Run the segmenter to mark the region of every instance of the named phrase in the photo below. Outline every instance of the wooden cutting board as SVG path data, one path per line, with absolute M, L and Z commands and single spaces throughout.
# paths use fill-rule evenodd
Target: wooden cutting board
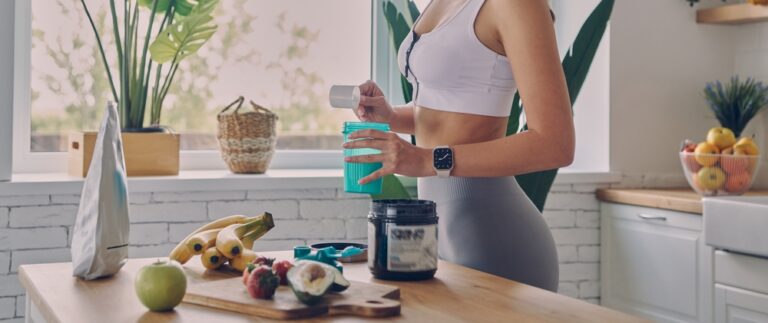
M 272 300 L 253 299 L 247 292 L 240 277 L 189 285 L 183 302 L 252 315 L 275 319 L 293 319 L 308 318 L 320 315 L 340 315 L 344 314 L 368 317 L 385 317 L 399 315 L 401 306 L 399 300 L 400 292 L 398 287 L 353 281 L 348 289 L 340 293 L 327 293 L 321 303 L 311 306 L 301 304 L 288 286 L 280 286 Z

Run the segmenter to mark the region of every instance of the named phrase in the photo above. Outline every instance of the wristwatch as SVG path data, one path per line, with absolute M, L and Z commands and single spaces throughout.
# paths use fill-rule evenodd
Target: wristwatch
M 448 146 L 438 146 L 433 149 L 433 167 L 436 172 L 438 177 L 443 178 L 449 177 L 454 165 L 453 156 L 453 150 Z

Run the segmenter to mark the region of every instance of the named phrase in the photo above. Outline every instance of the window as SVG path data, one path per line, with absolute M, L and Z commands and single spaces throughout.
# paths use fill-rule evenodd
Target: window
M 348 111 L 331 109 L 327 102 L 327 88 L 332 84 L 356 84 L 370 77 L 370 2 L 347 0 L 304 1 L 298 0 L 223 0 L 216 15 L 219 30 L 214 38 L 196 54 L 184 62 L 163 112 L 163 123 L 183 134 L 182 145 L 184 150 L 216 150 L 216 113 L 240 94 L 277 112 L 280 117 L 278 149 L 336 149 L 340 146 L 339 123 L 354 116 Z M 31 101 L 31 152 L 66 151 L 65 137 L 67 132 L 98 129 L 104 102 L 110 99 L 105 71 L 98 57 L 98 50 L 79 1 L 71 0 L 32 0 Z M 88 1 L 102 35 L 111 36 L 107 1 Z M 334 19 L 332 13 L 344 11 L 367 13 L 360 15 L 350 15 L 345 19 Z M 106 38 L 109 47 L 115 42 L 111 37 Z
M 357 84 L 371 78 L 372 1 L 334 0 L 313 1 L 291 0 L 222 0 L 215 16 L 219 29 L 213 38 L 195 55 L 183 62 L 163 109 L 162 124 L 182 134 L 182 166 L 193 156 L 217 160 L 216 114 L 240 95 L 278 113 L 278 150 L 289 151 L 338 151 L 342 141 L 340 130 L 343 121 L 355 119 L 351 111 L 330 108 L 326 91 L 333 84 Z M 64 158 L 68 132 L 98 130 L 106 101 L 111 99 L 107 77 L 89 24 L 79 0 L 33 0 L 17 1 L 18 39 L 27 50 L 29 71 L 25 81 L 16 83 L 30 88 L 15 91 L 28 99 L 19 105 L 29 107 L 21 132 L 28 134 L 16 141 L 22 154 L 31 159 Z M 108 1 L 86 0 L 107 48 L 107 58 L 112 57 L 114 52 Z M 192 162 L 200 168 L 211 167 L 209 163 Z M 355 13 L 339 19 L 339 12 Z

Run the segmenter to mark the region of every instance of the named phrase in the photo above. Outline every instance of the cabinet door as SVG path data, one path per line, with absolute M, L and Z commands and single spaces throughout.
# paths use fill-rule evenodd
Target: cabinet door
M 723 285 L 715 284 L 715 323 L 763 323 L 768 322 L 768 295 L 753 292 Z
M 602 210 L 602 304 L 606 306 L 661 322 L 705 322 L 710 320 L 706 310 L 711 306 L 706 305 L 706 280 L 702 277 L 711 275 L 711 270 L 703 271 L 701 266 L 702 260 L 706 255 L 701 235 L 702 216 L 656 209 L 612 204 L 604 204 Z M 711 291 L 712 285 L 710 277 L 708 285 Z

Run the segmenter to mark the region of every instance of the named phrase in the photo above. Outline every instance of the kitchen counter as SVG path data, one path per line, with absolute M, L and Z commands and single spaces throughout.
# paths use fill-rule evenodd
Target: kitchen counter
M 634 205 L 684 212 L 702 215 L 702 197 L 689 188 L 682 188 L 680 189 L 598 189 L 596 195 L 599 200 L 606 202 Z M 768 191 L 761 190 L 746 193 L 745 195 L 763 196 L 768 195 Z
M 641 319 L 609 309 L 450 263 L 440 261 L 435 279 L 419 282 L 399 282 L 379 281 L 372 278 L 365 263 L 345 264 L 345 275 L 350 280 L 395 285 L 400 288 L 402 308 L 400 316 L 390 318 L 396 322 L 451 322 L 458 321 L 489 322 L 647 322 Z M 123 269 L 114 277 L 93 281 L 84 281 L 72 277 L 71 263 L 24 265 L 19 268 L 19 278 L 27 291 L 26 310 L 27 318 L 35 322 L 248 322 L 260 321 L 259 318 L 183 303 L 174 311 L 163 313 L 148 312 L 139 302 L 133 290 L 134 274 L 143 266 L 149 264 L 156 259 L 130 259 Z M 232 274 L 205 271 L 195 257 L 185 267 L 190 284 L 236 276 Z M 290 259 L 292 252 L 271 252 L 262 254 L 280 259 Z M 336 321 L 362 321 L 359 317 L 337 316 L 324 318 Z

